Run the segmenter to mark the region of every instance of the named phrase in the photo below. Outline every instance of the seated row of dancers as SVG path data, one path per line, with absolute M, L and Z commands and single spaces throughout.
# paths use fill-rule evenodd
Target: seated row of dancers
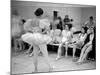
M 44 12 L 41 8 L 39 8 L 33 13 L 35 14 L 35 18 L 33 19 L 27 20 L 30 22 L 26 22 L 24 25 L 24 27 L 25 33 L 22 34 L 21 39 L 22 40 L 27 43 L 30 44 L 30 48 L 33 47 L 33 50 L 32 55 L 34 52 L 34 60 L 35 72 L 39 71 L 38 70 L 37 68 L 38 62 L 38 56 L 39 52 L 43 52 L 42 53 L 49 67 L 49 71 L 52 71 L 50 70 L 54 67 L 53 66 L 50 61 L 48 56 L 47 45 L 48 44 L 53 44 L 55 41 L 59 43 L 59 46 L 56 60 L 58 60 L 61 56 L 62 49 L 61 51 L 62 46 L 65 46 L 66 50 L 66 55 L 67 57 L 67 53 L 68 47 L 73 47 L 73 57 L 75 57 L 75 54 L 76 48 L 80 48 L 81 50 L 81 54 L 79 59 L 78 62 L 83 62 L 87 55 L 90 50 L 92 50 L 92 42 L 94 35 L 94 33 L 93 28 L 89 28 L 87 32 L 84 31 L 84 28 L 82 28 L 82 33 L 80 33 L 78 38 L 76 39 L 74 39 L 73 34 L 74 32 L 70 29 L 72 29 L 72 27 L 68 25 L 65 25 L 65 29 L 60 32 L 60 30 L 57 31 L 61 34 L 55 34 L 58 35 L 59 36 L 55 36 L 54 37 L 56 29 L 54 29 L 50 30 L 50 21 L 46 18 L 42 18 L 42 16 Z M 87 35 L 90 35 L 90 40 L 87 44 L 84 45 L 84 42 L 85 39 Z M 82 49 L 83 44 L 84 46 L 84 47 Z
M 62 33 L 63 37 L 62 40 L 58 48 L 58 54 L 56 60 L 57 60 L 62 57 L 61 56 L 62 49 L 61 51 L 63 44 L 66 49 L 66 54 L 65 54 L 67 58 L 68 54 L 67 51 L 68 53 L 68 47 L 74 48 L 73 49 L 73 58 L 75 58 L 76 47 L 77 48 L 81 50 L 81 53 L 78 61 L 77 62 L 81 63 L 82 62 L 86 59 L 87 55 L 92 49 L 92 44 L 94 37 L 94 29 L 93 28 L 89 28 L 86 32 L 83 26 L 82 28 L 81 31 L 82 32 L 78 34 L 77 38 L 74 39 L 73 35 L 75 34 L 70 30 L 71 31 L 66 30 L 62 31 L 63 35 Z M 88 40 L 86 44 L 85 41 L 88 35 L 89 37 L 89 42 Z M 66 33 L 68 34 L 64 34 L 64 31 L 68 31 Z

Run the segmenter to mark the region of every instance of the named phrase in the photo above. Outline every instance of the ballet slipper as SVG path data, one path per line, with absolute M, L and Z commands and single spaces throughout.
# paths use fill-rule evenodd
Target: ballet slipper
M 71 60 L 74 62 L 77 62 L 78 59 L 75 57 Z
M 84 63 L 86 61 L 81 60 L 80 62 L 80 60 L 75 63 L 78 65 L 80 65 Z
M 66 58 L 68 58 L 68 55 L 65 55 Z
M 62 57 L 58 56 L 57 55 L 56 61 L 60 59 Z
M 83 62 L 76 62 L 77 65 L 79 65 L 83 64 Z
M 29 56 L 30 57 L 34 56 L 33 55 L 32 52 Z

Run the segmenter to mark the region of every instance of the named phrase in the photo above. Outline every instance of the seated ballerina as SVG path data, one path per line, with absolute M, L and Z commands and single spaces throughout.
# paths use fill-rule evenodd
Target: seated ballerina
M 34 50 L 33 54 L 34 52 L 34 57 L 33 61 L 34 59 L 35 72 L 39 71 L 38 70 L 37 68 L 38 64 L 38 54 L 39 50 L 42 52 L 47 64 L 48 64 L 49 68 L 49 72 L 50 70 L 51 72 L 52 66 L 49 60 L 47 48 L 47 44 L 51 42 L 52 40 L 51 35 L 50 37 L 49 32 L 48 30 L 47 34 L 45 34 L 42 32 L 42 28 L 38 25 L 40 25 L 40 20 L 42 20 L 42 17 L 41 19 L 43 12 L 44 11 L 40 8 L 38 8 L 35 12 L 36 18 L 35 22 L 38 22 L 36 23 L 38 28 L 39 28 L 40 31 L 36 31 L 32 33 L 33 32 L 29 33 L 29 32 L 23 35 L 22 36 L 23 41 L 24 41 L 32 45 L 34 49 L 33 52 Z
M 53 37 L 52 44 L 59 44 L 61 41 L 61 36 L 60 36 L 61 34 L 61 30 L 59 29 L 52 29 L 51 31 L 52 39 Z
M 70 30 L 71 27 L 67 25 L 65 25 L 65 28 L 62 32 L 62 36 L 61 43 L 59 44 L 57 56 L 56 60 L 58 60 L 61 56 L 61 52 L 62 50 L 61 49 L 64 44 L 67 46 L 65 46 L 66 50 L 66 58 L 67 56 L 67 52 L 68 44 L 70 43 L 72 36 L 72 32 Z
M 89 36 L 89 40 L 84 46 L 81 51 L 80 57 L 77 62 L 77 63 L 81 63 L 84 62 L 84 59 L 85 61 L 88 54 L 92 49 L 92 42 L 94 38 L 94 32 L 93 28 L 89 28 L 87 32 L 88 36 Z
M 75 56 L 76 48 L 81 49 L 84 44 L 84 42 L 87 36 L 87 34 L 84 28 L 82 26 L 81 32 L 76 39 L 74 36 L 71 42 L 73 43 L 71 44 L 70 44 L 67 46 L 73 48 L 73 58 L 75 58 Z

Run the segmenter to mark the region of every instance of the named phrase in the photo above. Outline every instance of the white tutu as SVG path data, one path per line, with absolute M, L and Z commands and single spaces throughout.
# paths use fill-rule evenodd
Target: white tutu
M 41 34 L 42 33 L 27 33 L 23 35 L 21 36 L 23 37 L 21 37 L 23 41 L 29 43 L 30 44 L 34 44 L 38 45 L 43 44 L 47 44 L 52 40 L 50 36 Z
M 34 44 L 38 45 L 41 44 L 45 44 L 49 43 L 52 39 L 49 35 L 43 34 L 41 34 L 41 29 L 46 29 L 44 28 L 48 29 L 50 25 L 50 23 L 48 19 L 43 19 L 39 20 L 39 19 L 34 20 L 36 19 L 33 20 L 29 20 L 29 23 L 32 21 L 33 24 L 34 22 L 34 26 L 36 23 L 36 27 L 35 27 L 32 25 L 29 26 L 30 25 L 26 24 L 26 30 L 28 26 L 29 28 L 29 30 L 30 28 L 33 33 L 27 33 L 23 35 L 22 36 L 22 40 L 30 44 Z M 35 22 L 36 21 L 38 22 Z

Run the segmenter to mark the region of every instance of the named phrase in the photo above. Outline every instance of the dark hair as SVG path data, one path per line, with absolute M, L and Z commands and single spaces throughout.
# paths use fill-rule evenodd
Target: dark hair
M 93 16 L 88 17 L 91 19 L 93 19 Z
M 67 25 L 70 31 L 71 27 L 72 29 L 72 24 L 67 24 Z M 66 26 L 65 24 L 64 27 Z
M 43 13 L 43 9 L 41 8 L 40 8 L 36 9 L 37 10 L 33 13 L 37 16 L 41 16 Z
M 23 25 L 26 21 L 25 19 L 22 19 L 22 20 Z
M 61 20 L 61 19 L 60 15 L 57 19 Z
M 72 24 L 70 24 L 68 26 L 70 31 L 71 27 L 72 29 Z
M 87 33 L 88 28 L 86 27 L 81 27 L 84 29 L 85 33 Z

